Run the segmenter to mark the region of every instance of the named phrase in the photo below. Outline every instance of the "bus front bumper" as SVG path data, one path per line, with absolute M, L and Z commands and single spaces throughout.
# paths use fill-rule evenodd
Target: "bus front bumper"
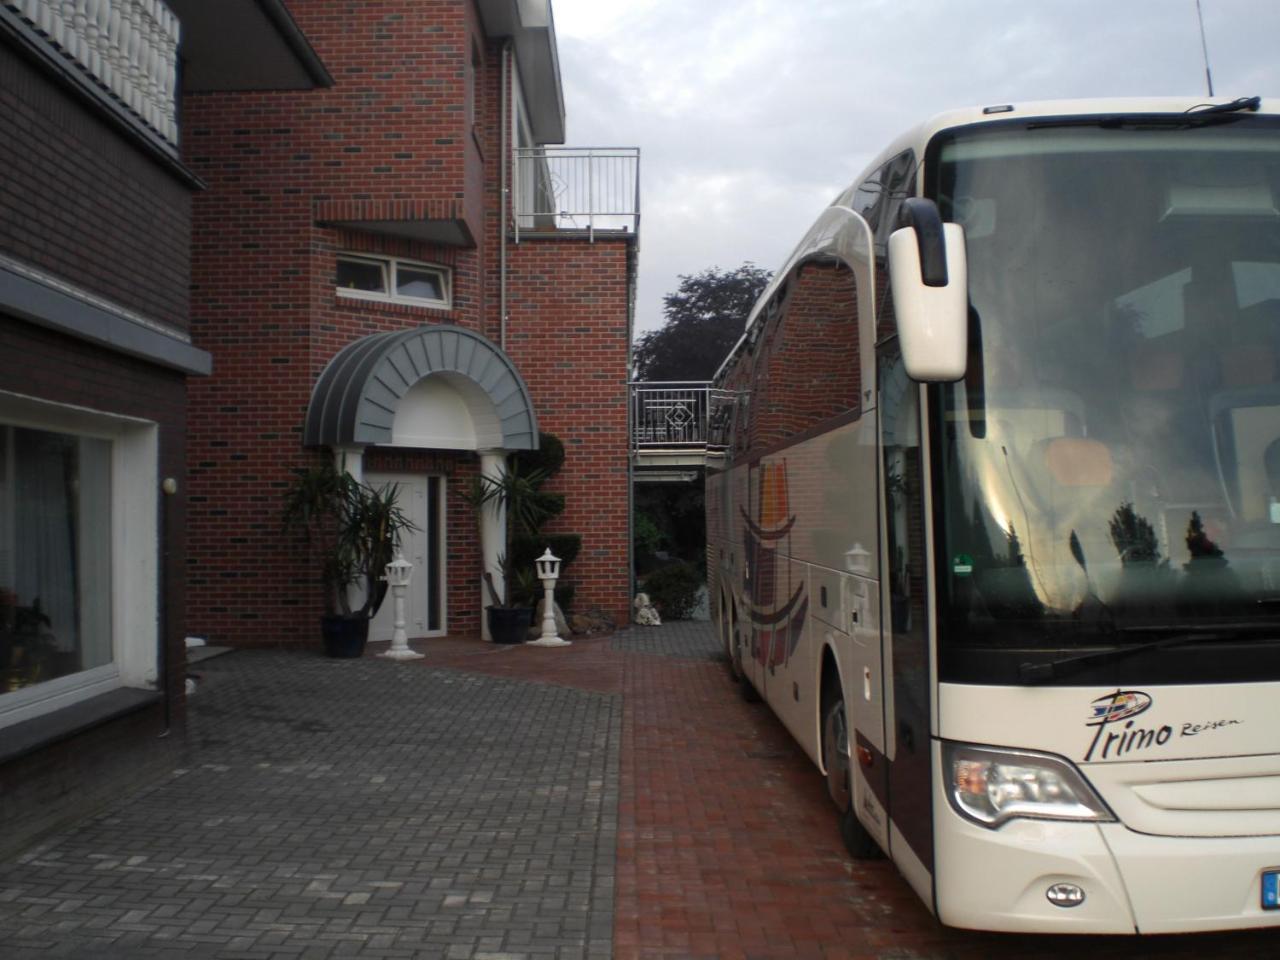
M 1262 907 L 1262 878 L 1264 871 L 1280 869 L 1280 837 L 1196 838 L 1151 836 L 1133 832 L 1122 824 L 1015 820 L 993 831 L 964 820 L 939 796 L 935 821 L 937 913 L 943 923 L 957 927 L 1015 932 L 1150 934 L 1280 926 L 1280 911 Z M 1058 906 L 1048 893 L 1060 884 L 1080 888 L 1084 899 L 1070 907 Z

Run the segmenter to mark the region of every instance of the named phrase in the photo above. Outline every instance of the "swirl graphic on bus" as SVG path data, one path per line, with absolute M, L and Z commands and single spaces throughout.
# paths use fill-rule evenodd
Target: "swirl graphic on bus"
M 786 664 L 799 644 L 807 616 L 808 598 L 804 580 L 793 583 L 790 542 L 796 516 L 790 511 L 786 460 L 760 465 L 756 521 L 744 508 L 741 512 L 744 523 L 744 541 L 752 575 L 744 584 L 744 591 L 750 595 L 750 618 L 753 624 L 751 654 L 762 665 L 774 667 Z

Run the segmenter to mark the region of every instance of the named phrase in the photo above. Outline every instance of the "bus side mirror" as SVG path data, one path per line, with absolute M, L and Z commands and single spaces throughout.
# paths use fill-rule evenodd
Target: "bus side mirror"
M 922 382 L 952 382 L 965 377 L 968 349 L 968 314 L 967 263 L 963 228 L 958 224 L 942 222 L 935 202 L 913 197 L 903 202 L 898 228 L 889 237 L 889 259 L 892 295 L 904 365 L 910 378 Z

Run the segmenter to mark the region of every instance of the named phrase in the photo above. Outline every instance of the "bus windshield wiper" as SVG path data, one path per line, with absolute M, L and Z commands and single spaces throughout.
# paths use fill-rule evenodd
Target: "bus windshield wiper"
M 1211 114 L 1220 114 L 1244 111 L 1257 112 L 1261 106 L 1261 96 L 1256 96 L 1238 98 L 1228 103 L 1212 105 L 1205 105 L 1189 109 L 1186 113 L 1200 116 Z
M 1138 654 L 1200 642 L 1214 642 L 1231 640 L 1263 641 L 1280 639 L 1280 623 L 1268 621 L 1264 623 L 1240 624 L 1215 624 L 1183 629 L 1162 625 L 1152 625 L 1117 627 L 1116 634 L 1136 634 L 1160 632 L 1172 629 L 1180 631 L 1169 636 L 1156 640 L 1115 647 L 1094 653 L 1075 655 L 1043 663 L 1021 663 L 1018 669 L 1019 680 L 1025 684 L 1032 685 L 1071 675 L 1094 666 L 1125 659 Z
M 1235 120 L 1234 114 L 1259 111 L 1262 98 L 1254 96 L 1240 98 L 1224 104 L 1206 104 L 1178 114 L 1162 113 L 1141 113 L 1055 118 L 1050 117 L 1029 122 L 1026 127 L 1030 130 L 1069 127 L 1095 127 L 1103 129 L 1189 129 L 1215 123 L 1228 123 Z

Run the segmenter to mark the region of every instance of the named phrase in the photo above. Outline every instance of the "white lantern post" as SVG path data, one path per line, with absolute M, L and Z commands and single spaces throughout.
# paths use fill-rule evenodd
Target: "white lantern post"
M 535 561 L 536 572 L 544 587 L 544 613 L 542 623 L 542 633 L 538 640 L 530 641 L 530 645 L 545 646 L 568 646 L 572 642 L 561 638 L 556 633 L 554 589 L 559 573 L 561 560 L 553 555 L 548 547 L 543 555 Z
M 411 660 L 423 658 L 423 654 L 417 653 L 409 648 L 405 626 L 405 595 L 412 576 L 413 566 L 397 551 L 396 558 L 385 566 L 385 578 L 393 595 L 394 613 L 394 625 L 391 646 L 381 657 L 396 660 Z

